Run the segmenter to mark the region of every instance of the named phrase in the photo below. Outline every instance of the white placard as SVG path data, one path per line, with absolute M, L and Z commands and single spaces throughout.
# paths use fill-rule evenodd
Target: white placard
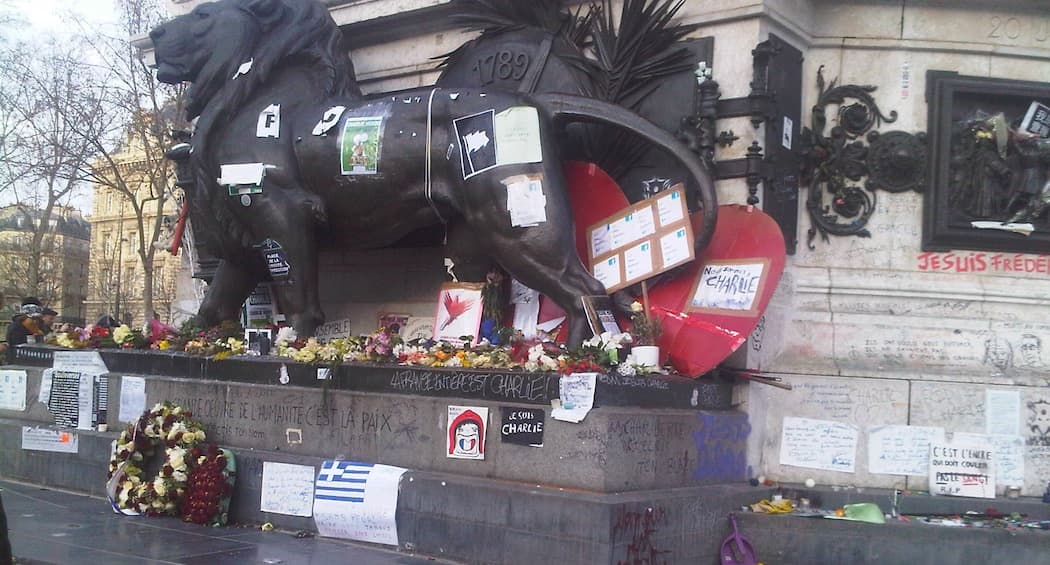
M 98 351 L 55 351 L 53 355 L 53 363 L 52 368 L 57 371 L 72 372 L 93 375 L 100 375 L 108 372 L 108 369 L 101 357 Z
M 570 375 L 561 376 L 559 384 L 560 392 L 560 406 L 553 408 L 551 414 L 552 418 L 563 421 L 577 423 L 581 422 L 593 407 L 597 373 L 574 373 Z
M 27 373 L 23 370 L 0 370 L 0 410 L 23 411 L 26 409 L 27 384 Z
M 937 494 L 966 497 L 987 498 L 995 498 L 995 447 L 989 442 L 978 442 L 972 437 L 955 439 L 949 442 L 931 444 L 931 452 L 929 472 L 929 490 L 931 494 Z
M 22 449 L 64 453 L 78 453 L 78 437 L 76 433 L 68 431 L 45 428 L 22 426 Z
M 256 134 L 258 138 L 280 138 L 280 104 L 271 104 L 264 109 L 258 117 Z
M 801 467 L 851 473 L 855 472 L 855 463 L 858 440 L 858 428 L 846 423 L 802 418 L 786 417 L 783 421 L 779 464 Z
M 260 511 L 266 512 L 305 517 L 311 517 L 314 497 L 314 470 L 312 466 L 290 464 L 264 461 L 261 492 Z
M 593 276 L 598 280 L 604 284 L 607 289 L 618 285 L 622 282 L 619 256 L 612 256 L 595 264 Z
M 324 461 L 317 479 L 313 509 L 315 522 L 319 535 L 396 546 L 398 542 L 396 522 L 396 511 L 400 480 L 407 469 L 377 464 L 337 461 Z
M 267 167 L 262 163 L 244 163 L 242 164 L 224 164 L 220 165 L 220 176 L 218 183 L 224 186 L 249 185 L 261 185 L 263 181 Z
M 542 182 L 537 179 L 527 179 L 507 184 L 508 210 L 510 214 L 512 227 L 531 227 L 547 221 L 545 209 L 546 199 L 542 189 Z
M 120 402 L 118 415 L 121 422 L 136 422 L 145 410 L 146 404 L 145 379 L 141 377 L 127 376 L 121 376 Z
M 994 450 L 995 472 L 995 481 L 998 486 L 1014 486 L 1023 487 L 1024 483 L 1025 455 L 1026 450 L 1024 437 L 1019 435 L 991 435 L 962 433 L 958 432 L 953 435 L 953 440 L 979 444 L 991 444 Z
M 610 224 L 611 230 L 611 244 L 614 249 L 618 249 L 639 239 L 642 237 L 642 224 L 637 219 L 635 213 L 630 213 Z
M 1020 392 L 1017 390 L 989 389 L 986 392 L 985 412 L 986 416 L 986 433 L 990 434 L 1015 436 L 1020 434 L 1021 405 Z
M 886 425 L 868 427 L 868 469 L 870 473 L 927 476 L 929 469 L 930 442 L 944 442 L 944 428 L 900 425 Z
M 49 368 L 42 371 L 41 384 L 38 396 L 38 401 L 44 404 L 48 404 L 51 392 L 53 377 L 55 370 L 51 368 Z
M 493 119 L 496 142 L 496 161 L 498 165 L 542 162 L 542 147 L 540 135 L 538 114 L 536 108 L 529 106 L 517 106 L 495 114 Z
M 705 265 L 691 303 L 693 308 L 703 308 L 733 310 L 749 310 L 753 308 L 761 286 L 761 282 L 765 267 L 763 263 L 739 264 L 713 264 Z
M 666 268 L 689 259 L 691 250 L 692 243 L 685 228 L 681 228 L 663 236 L 660 239 L 660 246 L 662 258 L 662 266 Z
M 77 429 L 84 430 L 91 430 L 93 426 L 92 418 L 95 406 L 95 396 L 94 392 L 95 376 L 86 374 L 81 374 L 79 378 L 78 403 L 78 422 Z
M 464 406 L 457 406 L 449 405 L 448 410 L 448 415 L 446 427 L 446 435 L 447 458 L 482 460 L 485 458 L 485 446 L 487 431 L 488 407 Z
M 632 215 L 634 216 L 633 221 L 637 222 L 636 227 L 640 237 L 646 237 L 656 233 L 656 227 L 654 221 L 653 210 L 651 206 L 639 209 Z
M 681 201 L 682 195 L 681 191 L 672 191 L 666 196 L 657 199 L 657 209 L 660 226 L 665 227 L 684 218 Z
M 596 229 L 591 233 L 591 257 L 597 257 L 609 252 L 612 248 L 611 226 L 607 224 L 602 228 Z
M 653 272 L 654 268 L 653 251 L 653 247 L 651 243 L 647 241 L 636 246 L 626 249 L 624 253 L 624 265 L 626 273 L 626 280 L 630 281 L 647 275 Z

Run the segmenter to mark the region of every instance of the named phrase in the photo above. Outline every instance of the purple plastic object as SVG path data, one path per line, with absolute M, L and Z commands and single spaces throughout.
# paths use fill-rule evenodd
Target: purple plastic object
M 722 543 L 720 554 L 722 564 L 743 565 L 758 565 L 758 560 L 755 551 L 751 543 L 746 537 L 739 533 L 734 514 L 730 513 L 728 517 L 730 521 L 733 531 Z

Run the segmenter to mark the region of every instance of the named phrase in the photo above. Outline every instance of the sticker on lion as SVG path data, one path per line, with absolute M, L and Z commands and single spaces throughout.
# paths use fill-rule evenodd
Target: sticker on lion
M 567 94 L 527 96 L 495 90 L 428 88 L 369 98 L 362 97 L 342 35 L 323 5 L 315 0 L 226 0 L 203 4 L 151 31 L 159 80 L 169 83 L 190 82 L 186 107 L 189 118 L 199 117 L 191 142 L 194 183 L 186 189 L 194 235 L 221 261 L 198 314 L 203 324 L 236 318 L 240 307 L 255 286 L 267 276 L 266 261 L 254 248 L 268 239 L 282 246 L 289 267 L 288 284 L 277 288 L 283 309 L 299 335 L 311 335 L 324 320 L 318 292 L 318 245 L 344 248 L 386 247 L 418 228 L 446 223 L 449 239 L 465 233 L 516 279 L 550 297 L 569 314 L 569 345 L 577 345 L 590 334 L 580 297 L 605 294 L 604 286 L 588 272 L 575 252 L 572 217 L 559 157 L 554 120 L 565 119 L 605 123 L 625 128 L 672 154 L 693 177 L 709 221 L 697 235 L 696 247 L 705 247 L 714 228 L 715 193 L 711 176 L 694 155 L 663 130 L 619 106 Z M 529 227 L 512 226 L 504 179 L 524 175 L 540 181 L 547 220 Z M 265 169 L 261 193 L 251 195 L 250 206 L 230 197 L 231 187 L 216 184 L 222 165 L 259 164 Z M 500 130 L 502 112 L 519 108 L 537 108 L 534 121 L 513 131 Z M 280 136 L 255 136 L 260 111 L 280 105 Z M 539 145 L 531 152 L 499 152 L 500 139 Z M 345 107 L 335 119 L 332 109 Z

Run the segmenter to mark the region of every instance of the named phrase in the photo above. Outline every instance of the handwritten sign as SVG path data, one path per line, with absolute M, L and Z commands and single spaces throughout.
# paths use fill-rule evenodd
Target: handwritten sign
M 704 266 L 692 294 L 690 308 L 694 310 L 705 310 L 723 314 L 742 315 L 758 315 L 756 301 L 761 292 L 768 260 L 758 259 L 746 260 L 711 262 Z
M 560 391 L 560 405 L 552 410 L 552 418 L 563 421 L 577 423 L 581 422 L 593 407 L 597 378 L 597 373 L 575 373 L 560 377 L 559 385 Z
M 995 467 L 994 448 L 990 442 L 974 442 L 971 437 L 945 442 L 936 442 L 931 445 L 931 451 L 929 471 L 929 491 L 933 494 L 937 494 L 966 497 L 995 498 Z
M 993 445 L 996 484 L 1002 486 L 1014 486 L 1023 487 L 1024 483 L 1025 457 L 1026 446 L 1024 437 L 1019 435 L 987 434 L 973 434 L 956 432 L 953 436 L 954 440 L 972 443 Z
M 545 413 L 543 409 L 534 409 L 510 407 L 501 407 L 502 418 L 501 429 L 501 439 L 505 443 L 538 447 L 543 447 L 544 423 Z
M 264 461 L 261 492 L 260 511 L 265 512 L 306 517 L 311 517 L 314 495 L 314 467 L 308 466 Z
M 78 439 L 77 434 L 69 431 L 35 427 L 24 427 L 22 429 L 22 449 L 27 450 L 43 451 L 63 453 L 78 453 Z
M 120 422 L 135 422 L 145 410 L 146 404 L 145 379 L 141 377 L 125 376 L 121 376 L 121 385 L 119 411 L 118 413 Z
M 314 519 L 319 535 L 324 536 L 398 546 L 396 512 L 400 480 L 407 469 L 377 464 L 329 460 L 324 461 L 317 478 L 315 495 L 313 503 Z
M 677 185 L 669 190 L 630 206 L 587 228 L 588 254 L 588 267 L 595 278 L 602 282 L 610 293 L 690 261 L 695 257 L 692 228 L 688 218 L 683 186 Z
M 349 318 L 344 318 L 322 324 L 315 330 L 314 335 L 318 340 L 327 341 L 338 338 L 344 338 L 352 336 L 351 321 Z
M 0 410 L 24 411 L 26 407 L 27 374 L 25 371 L 11 370 L 0 370 Z
M 929 468 L 930 442 L 944 442 L 944 428 L 898 425 L 868 427 L 868 468 L 871 473 L 903 475 L 927 475 Z
M 989 389 L 986 392 L 985 412 L 986 416 L 986 434 L 1018 435 L 1020 431 L 1021 409 L 1020 392 L 1016 390 Z
M 846 423 L 800 418 L 786 417 L 783 421 L 780 455 L 780 463 L 784 465 L 851 473 L 855 472 L 855 462 L 858 439 L 858 429 L 854 426 Z

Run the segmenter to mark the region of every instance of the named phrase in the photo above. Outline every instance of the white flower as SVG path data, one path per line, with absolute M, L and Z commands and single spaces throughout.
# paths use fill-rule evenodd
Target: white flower
M 644 306 L 640 303 L 638 301 L 634 301 L 630 306 L 630 310 L 635 313 L 639 313 L 643 311 L 644 310 Z
M 159 496 L 163 496 L 167 493 L 167 489 L 163 482 L 157 481 L 154 485 L 154 489 Z
M 173 480 L 180 483 L 187 481 L 188 477 L 186 472 L 183 470 L 175 470 L 173 474 Z
M 618 366 L 617 371 L 620 375 L 627 376 L 634 376 L 638 373 L 636 367 L 628 362 L 623 362 Z
M 291 342 L 295 341 L 298 337 L 293 327 L 283 327 L 278 330 L 274 343 L 279 346 L 284 346 Z

